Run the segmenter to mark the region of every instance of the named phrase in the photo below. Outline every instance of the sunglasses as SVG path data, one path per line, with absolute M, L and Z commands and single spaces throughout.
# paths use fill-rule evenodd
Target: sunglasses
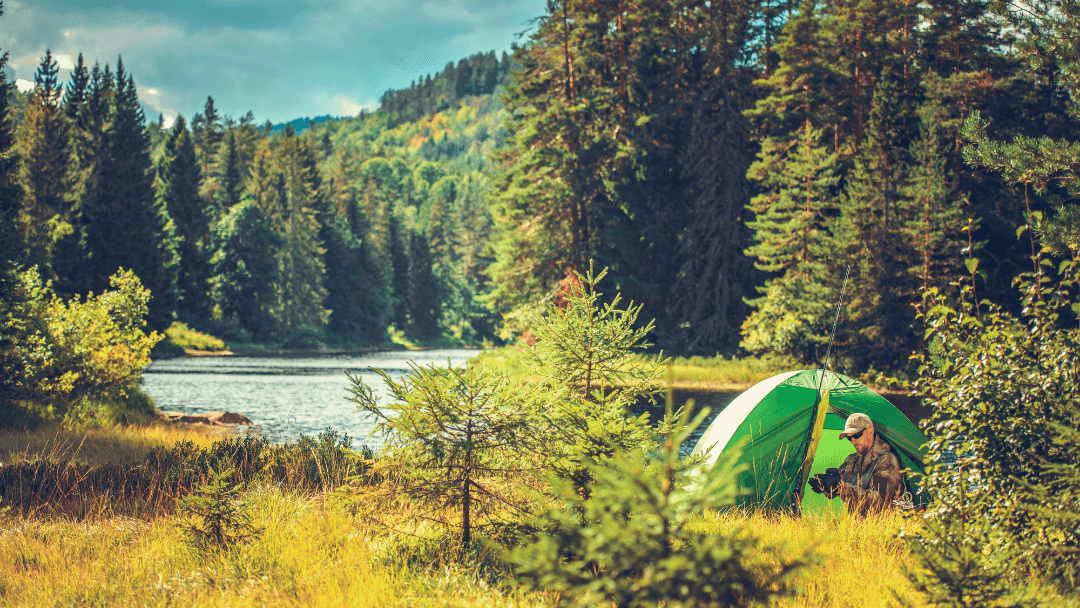
M 865 432 L 865 428 L 856 433 L 847 436 L 847 439 L 850 441 L 861 438 Z

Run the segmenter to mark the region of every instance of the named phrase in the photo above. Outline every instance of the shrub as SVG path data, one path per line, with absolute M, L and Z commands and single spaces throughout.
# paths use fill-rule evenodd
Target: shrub
M 535 525 L 546 533 L 506 555 L 526 584 L 539 589 L 558 592 L 563 605 L 635 607 L 746 606 L 789 593 L 786 581 L 792 572 L 806 563 L 808 556 L 790 558 L 784 548 L 765 541 L 749 527 L 737 527 L 720 534 L 706 532 L 691 524 L 708 512 L 732 507 L 738 493 L 736 477 L 740 470 L 732 466 L 737 457 L 727 452 L 711 467 L 697 471 L 697 461 L 680 459 L 679 446 L 705 418 L 706 410 L 687 425 L 688 415 L 682 414 L 667 437 L 659 456 L 651 460 L 640 452 L 620 453 L 588 466 L 593 481 L 589 498 L 583 498 L 572 481 L 552 479 L 553 505 L 537 518 Z
M 916 390 L 924 394 L 932 407 L 932 417 L 924 423 L 932 460 L 946 460 L 953 452 L 970 455 L 966 473 L 973 482 L 967 490 L 975 503 L 983 506 L 991 526 L 1001 531 L 1003 548 L 1018 556 L 1013 568 L 1035 568 L 1067 589 L 1078 587 L 1076 556 L 1080 546 L 1080 439 L 1080 329 L 1076 328 L 1077 300 L 1076 266 L 1072 260 L 1059 264 L 1060 279 L 1052 280 L 1053 266 L 1047 259 L 1036 258 L 1038 272 L 1021 275 L 1022 313 L 1016 317 L 987 302 L 976 303 L 971 283 L 963 285 L 958 298 L 947 298 L 934 289 L 927 293 L 927 338 L 933 348 L 922 360 Z M 929 477 L 930 489 L 938 495 L 937 507 L 944 511 L 952 508 L 956 476 L 952 469 L 937 467 Z M 974 282 L 977 265 L 969 267 Z
M 212 351 L 223 350 L 225 346 L 224 342 L 218 338 L 192 329 L 182 322 L 175 321 L 165 331 L 168 342 L 182 349 L 186 349 L 202 351 Z
M 136 386 L 149 359 L 150 350 L 162 338 L 155 331 L 147 335 L 143 330 L 150 294 L 130 270 L 122 270 L 109 279 L 114 290 L 63 302 L 43 283 L 35 268 L 19 274 L 12 299 L 0 301 L 0 321 L 3 325 L 0 343 L 0 399 L 25 403 L 24 407 L 43 407 L 43 417 L 61 419 L 75 406 L 90 407 L 97 401 L 124 401 Z

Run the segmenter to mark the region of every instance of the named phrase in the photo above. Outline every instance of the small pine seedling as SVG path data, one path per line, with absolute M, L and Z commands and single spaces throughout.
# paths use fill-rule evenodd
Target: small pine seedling
M 264 530 L 252 524 L 252 517 L 247 503 L 240 499 L 241 486 L 229 482 L 234 470 L 220 465 L 210 472 L 210 480 L 199 487 L 197 491 L 178 500 L 178 508 L 181 518 L 179 526 L 187 536 L 190 545 L 201 551 L 228 549 L 257 539 Z

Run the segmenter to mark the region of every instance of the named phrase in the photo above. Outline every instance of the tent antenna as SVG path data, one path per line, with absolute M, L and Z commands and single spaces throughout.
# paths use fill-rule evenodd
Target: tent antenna
M 821 367 L 822 371 L 821 377 L 819 381 L 818 393 L 820 393 L 824 380 L 830 357 L 837 326 L 838 320 L 845 294 L 850 272 L 850 266 L 846 266 L 845 277 L 840 296 L 837 305 L 829 342 L 824 362 Z

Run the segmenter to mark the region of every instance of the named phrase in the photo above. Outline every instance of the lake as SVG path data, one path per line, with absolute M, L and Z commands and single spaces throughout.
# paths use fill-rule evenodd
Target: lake
M 421 351 L 392 351 L 344 355 L 340 354 L 289 356 L 218 356 L 184 357 L 155 360 L 143 374 L 143 389 L 152 397 L 158 409 L 186 413 L 200 413 L 223 410 L 244 414 L 256 424 L 260 432 L 275 441 L 294 441 L 302 434 L 312 436 L 329 427 L 353 437 L 355 447 L 365 444 L 377 449 L 380 440 L 368 437 L 374 421 L 368 416 L 356 412 L 354 403 L 349 400 L 347 372 L 359 376 L 380 395 L 386 393 L 382 380 L 370 368 L 381 368 L 397 379 L 409 371 L 409 362 L 423 366 L 434 364 L 459 366 L 480 352 L 473 349 L 441 349 Z
M 434 364 L 459 366 L 481 351 L 473 349 L 437 349 L 420 351 L 390 351 L 361 354 L 312 354 L 292 356 L 215 356 L 168 358 L 154 361 L 144 372 L 143 387 L 161 410 L 188 413 L 200 413 L 223 410 L 244 414 L 256 424 L 259 432 L 275 441 L 295 441 L 301 434 L 312 436 L 330 427 L 353 438 L 355 448 L 363 444 L 378 450 L 379 437 L 369 437 L 374 423 L 372 417 L 355 412 L 355 404 L 348 400 L 346 372 L 359 376 L 381 396 L 385 394 L 384 382 L 371 368 L 383 369 L 396 379 L 408 372 L 410 363 L 423 366 Z M 741 392 L 693 389 L 675 391 L 673 396 L 676 406 L 693 397 L 697 408 L 709 407 L 713 417 Z M 917 405 L 888 396 L 904 413 L 917 421 L 924 413 Z M 653 412 L 654 422 L 662 413 L 662 405 Z M 703 433 L 707 422 L 698 430 Z

